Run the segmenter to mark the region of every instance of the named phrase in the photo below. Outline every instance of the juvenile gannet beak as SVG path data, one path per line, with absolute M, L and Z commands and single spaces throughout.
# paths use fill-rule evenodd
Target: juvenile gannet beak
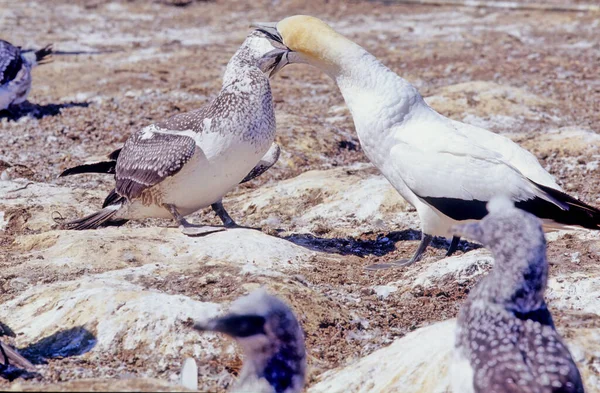
M 211 331 L 223 333 L 236 338 L 240 338 L 247 337 L 259 334 L 265 334 L 264 326 L 266 321 L 264 317 L 259 315 L 226 315 L 226 316 L 210 320 L 206 322 L 199 322 L 194 325 L 194 329 L 201 331 Z
M 458 236 L 465 237 L 471 240 L 479 242 L 483 242 L 483 229 L 479 223 L 475 222 L 476 223 L 457 224 L 452 227 L 451 231 L 454 236 Z
M 275 48 L 275 49 L 264 55 L 259 61 L 259 66 L 263 72 L 269 72 L 269 77 L 273 76 L 280 70 L 288 64 L 290 64 L 289 55 L 292 51 L 284 44 L 281 36 L 277 29 L 277 22 L 257 22 L 250 25 L 252 27 L 264 34 Z

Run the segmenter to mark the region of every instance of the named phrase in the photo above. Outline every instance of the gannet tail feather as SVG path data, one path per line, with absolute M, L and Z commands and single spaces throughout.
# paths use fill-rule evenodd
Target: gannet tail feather
M 116 161 L 105 161 L 89 164 L 85 164 L 69 168 L 62 172 L 58 177 L 63 177 L 71 175 L 87 173 L 97 173 L 114 174 L 116 166 Z
M 128 221 L 124 219 L 114 219 L 113 217 L 119 210 L 124 202 L 124 198 L 120 197 L 115 204 L 110 204 L 99 211 L 79 219 L 67 222 L 61 225 L 63 229 L 72 230 L 80 230 L 95 229 L 108 226 L 119 226 L 124 224 Z M 111 198 L 112 192 L 107 198 L 107 200 Z
M 551 198 L 567 208 L 562 208 L 554 203 L 539 197 L 526 201 L 516 202 L 516 206 L 533 214 L 542 219 L 548 219 L 560 224 L 567 226 L 578 226 L 589 229 L 600 230 L 600 209 L 591 206 L 561 191 L 545 186 L 536 183 L 536 186 Z

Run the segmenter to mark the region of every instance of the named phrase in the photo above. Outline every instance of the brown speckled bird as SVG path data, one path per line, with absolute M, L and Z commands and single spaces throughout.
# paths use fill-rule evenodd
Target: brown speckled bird
M 274 143 L 275 131 L 275 120 L 272 97 L 267 72 L 273 68 L 273 62 L 260 62 L 264 54 L 275 49 L 261 32 L 253 32 L 247 38 L 228 64 L 220 93 L 211 103 L 197 110 L 177 115 L 148 126 L 130 136 L 123 147 L 109 155 L 111 161 L 80 166 L 66 170 L 61 176 L 77 173 L 94 172 L 115 173 L 116 187 L 107 197 L 101 210 L 88 216 L 63 224 L 66 229 L 92 229 L 103 226 L 124 224 L 127 220 L 153 217 L 175 219 L 186 235 L 201 235 L 222 230 L 222 227 L 189 224 L 183 217 L 210 205 L 222 220 L 225 227 L 236 227 L 235 223 L 224 208 L 221 201 L 223 196 L 239 184 L 261 174 L 277 161 L 280 148 Z

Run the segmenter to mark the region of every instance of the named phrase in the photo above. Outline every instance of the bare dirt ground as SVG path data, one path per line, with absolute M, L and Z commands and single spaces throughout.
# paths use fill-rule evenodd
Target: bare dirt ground
M 590 145 L 550 144 L 545 138 L 549 131 L 572 127 L 600 134 L 600 39 L 600 13 L 406 5 L 388 1 L 193 1 L 179 7 L 170 2 L 131 1 L 111 4 L 103 1 L 0 1 L 0 37 L 30 49 L 53 43 L 57 52 L 52 63 L 36 69 L 30 103 L 14 113 L 0 112 L 0 170 L 35 181 L 93 190 L 111 190 L 111 177 L 90 176 L 56 179 L 63 169 L 104 156 L 122 145 L 131 132 L 161 118 L 202 106 L 218 92 L 224 67 L 247 33 L 250 21 L 276 21 L 290 15 L 303 13 L 320 17 L 379 57 L 385 64 L 417 86 L 424 96 L 435 96 L 444 87 L 472 81 L 487 81 L 521 88 L 543 99 L 535 115 L 516 115 L 473 94 L 458 105 L 432 105 L 449 117 L 479 124 L 509 136 L 533 152 L 568 192 L 593 205 L 600 206 L 600 153 Z M 293 279 L 328 298 L 327 307 L 337 307 L 337 319 L 319 318 L 304 321 L 312 376 L 368 354 L 420 326 L 454 317 L 474 282 L 446 282 L 432 289 L 379 298 L 370 287 L 387 284 L 402 277 L 402 271 L 364 272 L 363 267 L 409 255 L 417 245 L 418 228 L 407 226 L 387 234 L 373 230 L 356 237 L 346 237 L 331 228 L 324 228 L 312 246 L 344 257 L 341 265 L 318 259 Z M 351 118 L 333 82 L 315 69 L 290 65 L 271 81 L 278 117 L 278 141 L 284 150 L 280 163 L 258 179 L 232 192 L 231 199 L 266 184 L 294 177 L 308 170 L 325 169 L 367 161 L 360 148 Z M 38 387 L 83 376 L 98 378 L 127 374 L 160 378 L 177 369 L 179 359 L 157 371 L 125 351 L 116 357 L 102 359 L 102 365 L 73 357 L 48 359 L 48 369 L 43 378 L 33 378 Z M 600 261 L 599 244 L 568 235 L 548 244 L 552 275 L 576 269 L 595 273 Z M 199 285 L 195 280 L 180 282 L 148 278 L 141 282 L 145 287 L 209 301 L 217 294 L 231 300 L 243 293 L 233 270 L 228 279 Z M 22 206 L 21 217 L 0 233 L 0 271 L 24 262 L 13 251 L 15 237 L 24 232 L 37 233 L 24 225 L 30 206 Z M 10 284 L 16 277 L 0 275 L 0 303 L 14 298 L 26 289 Z M 215 372 L 235 375 L 241 360 L 231 354 L 213 364 Z M 298 289 L 296 299 L 287 299 L 299 308 L 315 307 Z M 441 240 L 428 250 L 427 261 L 441 254 L 446 244 Z M 127 224 L 133 228 L 171 224 L 157 219 Z M 570 326 L 570 315 L 562 311 L 554 316 L 559 326 Z M 260 225 L 261 212 L 243 218 L 246 225 Z M 600 328 L 599 315 L 590 315 L 586 326 Z M 367 320 L 369 333 L 357 339 L 356 333 Z M 196 219 L 215 220 L 212 212 L 199 212 Z M 48 283 L 59 278 L 42 275 L 37 283 Z M 293 227 L 286 227 L 278 236 L 293 236 Z M 582 253 L 576 264 L 569 257 L 574 250 Z M 7 380 L 0 379 L 0 390 L 11 386 Z M 198 281 L 210 269 L 198 271 Z M 317 196 L 306 204 L 319 204 Z M 461 252 L 474 247 L 464 243 Z M 61 213 L 69 216 L 69 205 Z

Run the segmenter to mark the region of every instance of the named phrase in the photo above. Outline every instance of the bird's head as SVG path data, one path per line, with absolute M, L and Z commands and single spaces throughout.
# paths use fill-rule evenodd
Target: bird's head
M 488 214 L 479 222 L 454 225 L 452 231 L 455 236 L 462 236 L 480 243 L 491 250 L 496 258 L 500 257 L 504 260 L 519 258 L 525 261 L 531 260 L 533 255 L 545 254 L 545 240 L 541 222 L 536 216 L 515 207 L 513 202 L 507 197 L 499 196 L 492 199 L 487 205 Z
M 354 48 L 360 48 L 355 44 L 341 35 L 320 19 L 311 16 L 301 15 L 295 15 L 275 23 L 271 22 L 253 23 L 253 27 L 262 32 L 276 45 L 280 46 L 277 50 L 264 56 L 265 61 L 272 59 L 274 64 L 271 71 L 272 75 L 288 64 L 299 63 L 307 63 L 322 69 L 326 72 L 337 68 L 343 59 L 345 53 Z
M 244 378 L 255 379 L 263 378 L 278 391 L 299 392 L 303 389 L 306 366 L 306 359 L 303 332 L 294 314 L 286 304 L 277 298 L 260 289 L 235 301 L 232 305 L 228 314 L 205 322 L 195 323 L 194 328 L 199 331 L 212 331 L 226 334 L 235 339 L 242 348 L 245 354 L 244 364 L 240 378 L 240 383 L 244 383 Z

